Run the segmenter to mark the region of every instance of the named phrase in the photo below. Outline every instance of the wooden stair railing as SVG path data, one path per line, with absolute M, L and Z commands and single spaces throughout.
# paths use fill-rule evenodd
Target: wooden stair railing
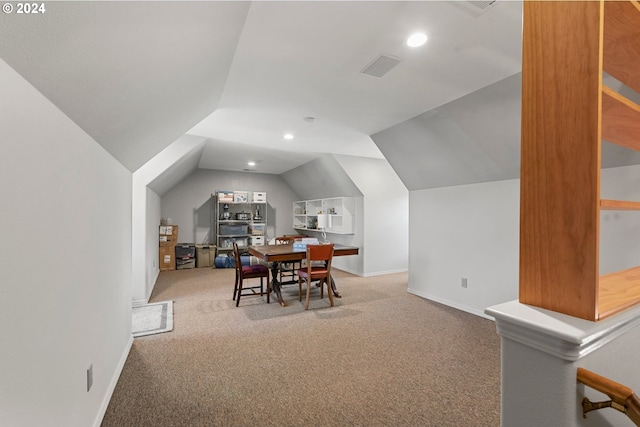
M 612 400 L 601 402 L 592 402 L 586 397 L 582 400 L 583 411 L 583 415 L 586 419 L 587 412 L 604 408 L 610 407 L 626 414 L 636 426 L 640 426 L 640 400 L 636 394 L 630 388 L 582 368 L 578 368 L 577 373 L 577 380 L 587 386 L 607 395 Z

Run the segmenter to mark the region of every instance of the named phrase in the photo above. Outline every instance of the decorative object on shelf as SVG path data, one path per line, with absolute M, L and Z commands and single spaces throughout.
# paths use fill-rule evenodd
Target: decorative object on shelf
M 323 243 L 327 243 L 328 241 L 326 237 L 326 230 L 327 228 L 331 228 L 331 215 L 327 213 L 320 213 L 317 217 L 317 226 L 320 231 L 321 229 L 323 239 Z
M 260 214 L 260 208 L 261 207 L 257 206 L 256 207 L 255 213 L 253 219 L 255 221 L 262 221 L 263 218 L 262 217 Z
M 243 211 L 239 213 L 236 213 L 236 220 L 243 220 L 243 221 L 251 219 L 250 218 L 250 214 Z
M 354 234 L 355 226 L 354 222 L 355 216 L 355 197 L 334 197 L 330 198 L 310 200 L 293 202 L 293 228 L 297 230 L 318 230 L 323 227 L 319 226 L 319 215 L 323 214 L 327 214 L 331 215 L 331 220 L 327 226 L 322 230 L 326 233 L 341 234 Z
M 226 202 L 223 206 L 223 212 L 221 215 L 220 219 L 225 220 L 229 220 L 231 217 L 231 215 L 229 211 L 229 206 Z

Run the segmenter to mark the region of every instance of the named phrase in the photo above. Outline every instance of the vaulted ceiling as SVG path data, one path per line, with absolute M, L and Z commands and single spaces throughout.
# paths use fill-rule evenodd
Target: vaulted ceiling
M 208 138 L 198 164 L 202 168 L 244 170 L 248 159 L 259 161 L 255 169 L 264 173 L 282 173 L 328 152 L 379 158 L 383 155 L 370 136 L 520 72 L 521 2 L 499 1 L 483 12 L 468 5 L 474 2 L 394 1 L 352 2 L 296 1 L 274 2 L 211 1 L 191 2 L 49 2 L 44 14 L 25 16 L 4 13 L 0 18 L 0 56 L 132 172 L 182 135 L 191 134 Z M 399 64 L 380 79 L 360 72 L 381 54 L 399 60 Z M 412 50 L 403 43 L 407 36 L 418 29 L 430 36 L 426 45 Z M 292 141 L 282 139 L 286 131 L 295 134 Z
M 0 58 L 4 60 L 132 172 L 185 134 L 206 139 L 180 168 L 204 168 L 280 174 L 328 153 L 387 159 L 410 189 L 422 188 L 518 177 L 519 165 L 519 74 L 521 70 L 521 1 L 499 0 L 483 9 L 473 6 L 492 2 L 438 1 L 328 1 L 46 2 L 46 13 L 28 15 L 0 14 Z M 381 78 L 361 73 L 381 54 L 399 63 Z M 430 38 L 423 47 L 410 48 L 403 42 L 414 31 L 424 31 Z M 638 159 L 616 151 L 613 157 L 620 163 Z M 163 188 L 171 185 L 171 177 L 164 177 Z M 283 139 L 284 132 L 294 134 L 292 141 Z M 186 171 L 177 169 L 174 176 L 184 176 Z M 249 159 L 257 162 L 255 167 L 246 166 Z

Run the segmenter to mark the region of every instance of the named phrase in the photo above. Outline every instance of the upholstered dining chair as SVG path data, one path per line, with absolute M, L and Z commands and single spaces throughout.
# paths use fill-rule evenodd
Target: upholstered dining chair
M 243 267 L 239 250 L 236 241 L 233 244 L 233 249 L 236 273 L 233 298 L 236 302 L 236 307 L 239 306 L 241 296 L 260 296 L 264 295 L 263 279 L 266 278 L 267 286 L 266 295 L 268 304 L 270 301 L 270 292 L 269 269 L 264 265 L 249 265 Z M 250 279 L 254 279 L 259 277 L 260 281 L 260 285 L 248 286 L 244 286 L 244 281 Z M 257 291 L 259 289 L 259 294 Z
M 297 271 L 299 287 L 299 300 L 302 301 L 302 282 L 306 281 L 306 293 L 305 310 L 307 310 L 309 305 L 310 293 L 311 285 L 312 281 L 319 280 L 320 292 L 321 300 L 323 296 L 324 285 L 327 284 L 327 292 L 329 296 L 330 304 L 333 308 L 334 302 L 331 287 L 331 266 L 334 250 L 334 244 L 321 244 L 319 245 L 307 245 L 307 251 L 306 255 L 307 263 L 306 268 L 302 268 Z M 325 265 L 320 266 L 315 261 L 320 261 Z
M 296 270 L 302 267 L 301 260 L 295 260 L 297 261 L 281 262 L 279 266 L 279 280 L 280 284 L 288 284 L 295 283 Z M 291 236 L 279 236 L 281 237 L 276 237 L 275 242 L 277 244 L 293 244 L 295 241 L 295 237 Z

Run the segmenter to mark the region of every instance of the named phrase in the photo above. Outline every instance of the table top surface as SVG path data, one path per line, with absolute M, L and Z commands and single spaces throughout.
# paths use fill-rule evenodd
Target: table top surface
M 281 244 L 279 245 L 271 245 L 249 246 L 249 253 L 266 261 L 287 261 L 305 259 L 306 257 L 306 251 L 298 250 L 294 251 L 293 244 Z M 355 246 L 349 246 L 338 244 L 334 244 L 334 256 L 353 255 L 357 255 L 359 252 L 359 248 Z

